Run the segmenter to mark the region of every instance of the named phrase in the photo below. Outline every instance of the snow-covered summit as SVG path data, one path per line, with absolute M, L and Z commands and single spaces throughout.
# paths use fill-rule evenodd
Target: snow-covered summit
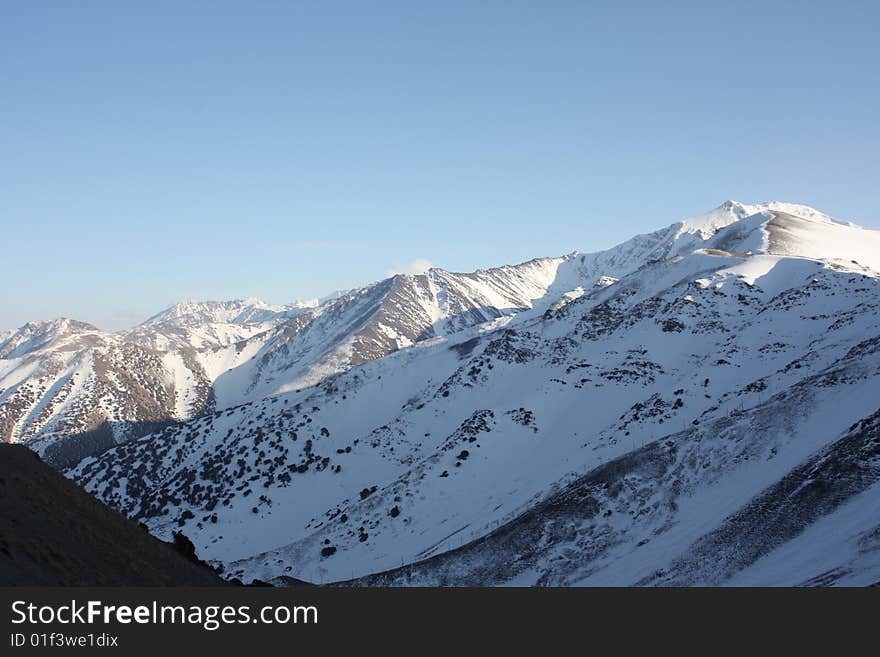
M 681 233 L 699 233 L 703 239 L 707 239 L 713 235 L 719 230 L 749 217 L 763 213 L 769 218 L 772 213 L 782 213 L 798 217 L 809 221 L 821 223 L 834 223 L 854 226 L 855 225 L 835 219 L 825 213 L 806 205 L 777 201 L 772 201 L 754 204 L 748 204 L 733 200 L 728 200 L 706 213 L 679 222 Z
M 87 335 L 98 336 L 104 334 L 96 326 L 83 322 L 63 317 L 50 320 L 33 321 L 27 323 L 15 330 L 9 331 L 0 336 L 0 358 L 11 358 L 35 351 L 48 348 L 61 342 L 66 342 L 73 337 Z
M 598 255 L 607 258 L 609 254 L 627 254 L 629 261 L 662 260 L 708 249 L 740 254 L 764 254 L 806 258 L 828 262 L 843 267 L 865 268 L 880 273 L 880 231 L 863 228 L 854 223 L 840 220 L 806 205 L 776 201 L 748 205 L 731 199 L 711 211 L 673 224 L 666 229 L 637 237 Z
M 760 211 L 754 206 L 749 206 L 733 200 L 728 200 L 710 211 L 682 221 L 673 225 L 678 226 L 680 235 L 687 234 L 697 234 L 704 240 L 709 238 L 720 229 L 743 219 Z
M 228 323 L 235 324 L 258 323 L 288 316 L 292 313 L 300 310 L 317 306 L 319 300 L 303 300 L 284 305 L 272 305 L 255 297 L 228 301 L 210 301 L 188 300 L 181 301 L 149 318 L 137 327 L 167 325 L 190 326 L 208 323 Z

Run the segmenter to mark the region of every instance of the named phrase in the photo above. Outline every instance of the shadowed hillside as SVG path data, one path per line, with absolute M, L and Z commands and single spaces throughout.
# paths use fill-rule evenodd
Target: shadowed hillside
M 0 585 L 218 585 L 224 582 L 209 569 L 188 559 L 171 545 L 157 540 L 141 528 L 81 489 L 42 461 L 25 446 L 0 444 Z

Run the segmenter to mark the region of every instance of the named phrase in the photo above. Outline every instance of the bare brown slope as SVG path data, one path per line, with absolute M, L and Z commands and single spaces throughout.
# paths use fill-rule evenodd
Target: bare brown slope
M 219 585 L 225 583 L 206 567 L 189 560 L 171 546 L 156 539 L 138 526 L 84 491 L 42 461 L 29 449 L 23 446 L 0 444 L 0 585 L 93 585 L 98 586 Z

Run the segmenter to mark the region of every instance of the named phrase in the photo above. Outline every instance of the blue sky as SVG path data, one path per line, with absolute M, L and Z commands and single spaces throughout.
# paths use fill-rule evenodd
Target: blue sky
M 541 256 L 600 249 L 717 206 L 727 197 L 752 202 L 774 199 L 805 203 L 866 226 L 879 227 L 880 147 L 880 41 L 876 37 L 878 2 L 187 2 L 31 2 L 0 4 L 0 329 L 64 314 L 114 330 L 134 323 L 183 297 L 219 299 L 258 296 L 276 304 L 367 283 L 420 258 L 451 270 L 469 270 Z

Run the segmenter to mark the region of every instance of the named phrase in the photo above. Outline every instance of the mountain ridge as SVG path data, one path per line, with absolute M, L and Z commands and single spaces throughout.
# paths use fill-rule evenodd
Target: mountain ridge
M 27 323 L 0 341 L 0 440 L 31 441 L 41 453 L 62 434 L 102 432 L 95 449 L 134 437 L 158 422 L 179 421 L 252 400 L 316 384 L 350 368 L 422 342 L 522 321 L 571 302 L 599 285 L 615 281 L 651 261 L 664 260 L 706 248 L 723 253 L 762 253 L 816 257 L 819 250 L 844 269 L 858 265 L 869 271 L 880 271 L 880 232 L 860 228 L 803 205 L 777 202 L 750 205 L 728 200 L 710 212 L 631 239 L 603 252 L 536 258 L 525 262 L 459 274 L 435 267 L 422 274 L 399 275 L 317 302 L 310 301 L 274 306 L 253 298 L 223 302 L 181 302 L 122 333 L 109 333 L 70 318 Z M 807 239 L 818 230 L 820 239 Z
M 824 563 L 817 554 L 799 581 L 861 582 L 880 577 L 870 537 L 877 526 L 871 434 L 849 435 L 850 427 L 874 416 L 880 387 L 880 268 L 870 245 L 880 234 L 823 218 L 724 204 L 711 215 L 636 237 L 608 251 L 537 261 L 523 288 L 515 271 L 478 287 L 480 295 L 498 294 L 489 313 L 470 293 L 479 277 L 431 273 L 393 278 L 350 293 L 327 307 L 298 314 L 280 334 L 250 344 L 250 397 L 113 447 L 68 468 L 67 474 L 107 503 L 144 523 L 160 538 L 181 528 L 191 536 L 200 555 L 245 580 L 430 584 L 663 583 L 651 574 L 677 572 L 670 581 L 700 583 L 703 576 L 681 575 L 701 543 L 732 534 L 726 517 L 754 517 L 773 548 L 752 562 L 737 560 L 717 583 L 745 581 L 780 551 L 821 522 L 839 528 L 839 548 Z M 844 458 L 834 445 L 864 438 L 867 451 L 847 463 L 868 487 L 847 489 L 845 506 L 823 505 L 792 531 L 774 540 L 772 527 L 749 506 L 829 458 Z M 503 577 L 460 560 L 458 550 L 532 518 L 542 527 L 533 562 Z M 577 495 L 588 492 L 582 516 L 541 516 L 556 497 Z M 516 563 L 517 541 L 479 552 L 480 564 Z M 443 560 L 411 577 L 375 575 L 435 558 Z M 617 474 L 599 490 L 576 483 L 603 468 Z M 457 303 L 435 317 L 440 289 L 453 291 Z M 830 247 L 826 258 L 813 257 L 817 246 Z M 839 574 L 822 581 L 824 566 Z M 339 328 L 340 340 L 320 327 Z

